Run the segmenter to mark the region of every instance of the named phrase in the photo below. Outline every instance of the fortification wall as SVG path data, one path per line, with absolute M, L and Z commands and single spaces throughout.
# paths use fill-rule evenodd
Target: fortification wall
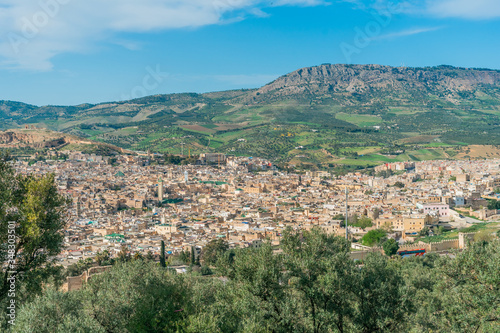
M 459 233 L 459 248 L 462 249 L 466 248 L 469 242 L 472 242 L 476 233 Z
M 82 289 L 83 283 L 87 281 L 87 272 L 85 271 L 79 276 L 71 277 L 67 277 L 67 290 L 70 291 Z
M 459 239 L 454 239 L 444 240 L 439 242 L 427 243 L 421 241 L 417 243 L 401 245 L 398 251 L 407 251 L 420 249 L 424 249 L 428 252 L 436 252 L 449 250 L 454 249 L 462 249 L 466 248 L 468 243 L 474 240 L 474 235 L 477 233 L 459 233 Z M 374 252 L 379 252 L 384 253 L 383 248 L 381 247 L 372 247 L 372 250 L 362 251 L 357 251 L 351 252 L 351 258 L 354 259 L 363 260 L 369 253 Z
M 444 240 L 439 242 L 431 243 L 428 244 L 428 252 L 444 251 L 447 250 L 454 249 L 458 249 L 459 247 L 459 240 L 457 239 L 452 239 L 450 240 Z
M 67 289 L 68 291 L 77 290 L 81 289 L 83 287 L 84 283 L 87 283 L 90 278 L 95 275 L 100 274 L 111 269 L 112 266 L 100 266 L 96 267 L 92 267 L 87 270 L 89 271 L 85 271 L 79 276 L 71 277 L 67 277 Z

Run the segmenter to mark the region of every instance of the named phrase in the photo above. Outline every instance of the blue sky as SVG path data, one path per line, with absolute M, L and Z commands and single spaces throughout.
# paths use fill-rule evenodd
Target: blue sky
M 303 67 L 329 63 L 372 63 L 397 66 L 431 66 L 445 64 L 466 67 L 500 68 L 500 0 L 408 0 L 404 1 L 368 0 L 331 1 L 317 0 L 110 0 L 103 1 L 91 0 L 0 0 L 0 99 L 20 101 L 38 105 L 73 105 L 86 102 L 93 103 L 127 99 L 147 95 L 180 92 L 200 92 L 259 87 L 286 73 Z

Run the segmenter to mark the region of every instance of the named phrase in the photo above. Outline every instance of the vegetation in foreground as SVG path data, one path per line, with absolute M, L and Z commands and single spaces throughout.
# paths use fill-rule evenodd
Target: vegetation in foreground
M 4 326 L 14 332 L 278 332 L 497 332 L 500 328 L 500 244 L 498 240 L 477 242 L 453 259 L 432 254 L 422 257 L 390 259 L 380 254 L 372 254 L 360 265 L 349 259 L 349 243 L 342 238 L 325 235 L 317 229 L 300 234 L 288 231 L 283 239 L 282 253 L 274 254 L 270 246 L 266 245 L 259 249 L 238 249 L 221 252 L 214 267 L 218 275 L 205 277 L 195 273 L 179 275 L 153 262 L 141 259 L 116 264 L 111 271 L 93 277 L 81 291 L 63 292 L 49 288 L 19 307 L 15 326 Z

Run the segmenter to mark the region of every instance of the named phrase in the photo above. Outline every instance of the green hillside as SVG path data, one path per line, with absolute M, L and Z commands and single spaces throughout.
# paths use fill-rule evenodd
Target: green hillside
M 301 69 L 281 77 L 260 89 L 231 91 L 201 94 L 192 93 L 150 96 L 129 101 L 104 103 L 96 105 L 85 104 L 76 106 L 48 106 L 38 107 L 16 102 L 0 101 L 0 129 L 14 128 L 30 124 L 113 144 L 128 149 L 179 154 L 182 142 L 187 153 L 222 152 L 240 155 L 253 155 L 268 158 L 277 163 L 300 165 L 312 168 L 344 165 L 362 167 L 395 161 L 469 157 L 464 145 L 489 145 L 488 155 L 497 156 L 496 146 L 500 140 L 500 71 L 485 69 L 469 69 L 446 66 L 419 68 L 394 67 L 375 65 L 324 65 Z

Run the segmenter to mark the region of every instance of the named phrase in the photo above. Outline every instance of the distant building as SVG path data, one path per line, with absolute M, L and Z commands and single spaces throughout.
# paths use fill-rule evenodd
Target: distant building
M 441 217 L 448 216 L 449 214 L 449 205 L 440 203 L 426 203 L 424 204 L 417 204 L 417 208 L 420 205 L 422 210 L 424 214 L 435 214 Z
M 464 206 L 465 204 L 465 198 L 462 196 L 455 196 L 454 199 L 455 206 Z
M 460 174 L 456 175 L 456 181 L 459 182 L 466 182 L 470 181 L 470 175 L 468 174 Z
M 205 153 L 200 155 L 198 162 L 198 163 L 203 165 L 218 164 L 225 164 L 226 162 L 226 156 L 225 154 L 217 153 Z

